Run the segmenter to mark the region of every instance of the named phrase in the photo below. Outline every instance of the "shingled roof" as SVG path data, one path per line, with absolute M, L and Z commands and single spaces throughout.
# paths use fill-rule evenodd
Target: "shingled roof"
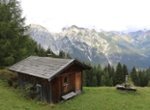
M 57 58 L 45 57 L 31 56 L 15 64 L 10 67 L 9 66 L 9 70 L 17 72 L 26 74 L 42 78 L 46 79 L 50 79 L 49 80 L 54 76 L 59 73 L 66 68 L 72 64 L 75 63 L 79 64 L 83 69 L 85 69 L 89 68 L 88 66 L 84 65 L 78 61 L 74 59 L 63 59 Z

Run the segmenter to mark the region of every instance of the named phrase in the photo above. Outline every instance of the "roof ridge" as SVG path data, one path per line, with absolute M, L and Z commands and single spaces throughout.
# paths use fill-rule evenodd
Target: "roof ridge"
M 33 55 L 29 56 L 30 57 L 34 57 L 43 58 L 47 58 L 56 59 L 69 60 L 75 60 L 77 59 L 71 58 L 72 59 L 60 58 L 52 57 L 44 56 L 46 57 L 38 56 L 31 56 Z

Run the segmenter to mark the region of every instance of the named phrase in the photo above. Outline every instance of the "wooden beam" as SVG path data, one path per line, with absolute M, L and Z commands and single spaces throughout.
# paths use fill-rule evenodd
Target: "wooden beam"
M 53 103 L 52 96 L 52 87 L 51 82 L 48 83 L 51 83 L 49 85 L 50 89 L 49 87 L 50 91 L 50 96 L 49 94 L 50 98 L 49 96 L 50 100 L 50 103 Z

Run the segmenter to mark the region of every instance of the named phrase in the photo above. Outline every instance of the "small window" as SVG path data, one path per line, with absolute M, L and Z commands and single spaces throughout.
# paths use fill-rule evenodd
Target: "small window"
M 64 77 L 64 82 L 65 84 L 68 83 L 68 77 Z
M 36 92 L 39 93 L 41 92 L 42 88 L 43 87 L 39 84 L 36 84 Z

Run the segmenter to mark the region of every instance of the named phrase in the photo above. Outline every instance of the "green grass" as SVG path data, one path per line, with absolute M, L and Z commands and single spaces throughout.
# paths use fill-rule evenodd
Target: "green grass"
M 150 88 L 138 88 L 138 91 L 136 92 L 128 92 L 118 91 L 114 88 L 105 87 L 89 88 L 84 88 L 84 92 L 80 95 L 68 101 L 54 105 L 40 102 L 32 100 L 27 99 L 23 97 L 22 96 L 19 91 L 14 89 L 7 86 L 7 84 L 1 81 L 0 82 L 0 110 L 149 110 L 150 108 Z

